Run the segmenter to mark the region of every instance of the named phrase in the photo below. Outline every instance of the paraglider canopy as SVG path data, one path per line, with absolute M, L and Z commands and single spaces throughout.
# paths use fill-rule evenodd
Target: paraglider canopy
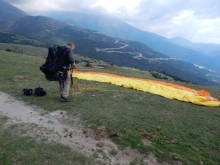
M 80 79 L 92 81 L 95 81 L 108 83 L 120 86 L 127 88 L 130 88 L 141 91 L 159 95 L 170 99 L 176 99 L 181 101 L 190 102 L 194 104 L 208 106 L 219 106 L 219 101 L 218 99 L 211 96 L 207 91 L 203 90 L 198 91 L 193 89 L 178 85 L 170 83 L 159 81 L 149 80 L 145 79 L 133 78 L 126 77 L 112 74 L 100 72 L 81 72 L 73 70 L 73 77 Z

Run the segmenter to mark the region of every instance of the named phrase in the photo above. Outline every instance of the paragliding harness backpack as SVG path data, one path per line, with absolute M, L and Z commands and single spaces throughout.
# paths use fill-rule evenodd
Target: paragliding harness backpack
M 66 49 L 69 49 L 65 46 L 53 45 L 48 48 L 48 55 L 45 62 L 41 67 L 40 65 L 40 69 L 45 75 L 47 80 L 52 81 L 64 81 L 67 77 L 67 70 L 68 70 L 67 66 L 64 66 L 64 59 L 63 54 Z

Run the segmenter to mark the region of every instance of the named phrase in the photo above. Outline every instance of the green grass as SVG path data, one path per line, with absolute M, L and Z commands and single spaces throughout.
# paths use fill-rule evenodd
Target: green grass
M 0 44 L 0 50 L 5 50 L 13 52 L 17 52 L 17 53 L 29 55 L 34 56 L 46 57 L 47 53 L 47 49 L 45 48 L 30 46 L 17 44 L 1 43 Z
M 61 144 L 55 143 L 50 143 L 42 141 L 37 141 L 30 137 L 21 137 L 18 132 L 16 125 L 13 125 L 7 129 L 4 129 L 4 124 L 8 119 L 0 115 L 0 133 L 1 131 L 0 140 L 0 164 L 3 165 L 22 164 L 29 165 L 27 164 L 34 165 L 40 165 L 44 164 L 53 165 L 68 165 L 77 164 L 79 165 L 90 164 L 92 165 L 98 163 L 91 158 L 89 158 L 77 152 L 72 151 L 70 147 Z
M 112 137 L 112 140 L 118 144 L 123 148 L 129 146 L 145 154 L 152 152 L 158 157 L 160 161 L 172 161 L 176 158 L 184 164 L 193 164 L 197 165 L 201 161 L 205 164 L 213 165 L 220 164 L 220 111 L 219 107 L 212 107 L 200 106 L 175 100 L 171 100 L 155 95 L 121 87 L 103 83 L 88 81 L 74 79 L 74 85 L 79 84 L 84 90 L 79 94 L 73 94 L 71 91 L 71 97 L 72 101 L 69 103 L 62 103 L 59 99 L 59 87 L 57 82 L 50 82 L 46 80 L 43 74 L 39 69 L 39 66 L 44 63 L 44 58 L 27 56 L 10 52 L 0 51 L 0 91 L 6 92 L 27 103 L 37 105 L 49 111 L 52 111 L 60 109 L 68 111 L 68 115 L 80 115 L 86 126 L 95 129 L 99 126 L 103 125 L 109 127 L 113 132 L 117 132 L 120 136 L 116 137 Z M 78 70 L 99 71 L 117 74 L 125 76 L 150 79 L 155 79 L 147 72 L 118 67 L 110 67 L 100 70 L 101 69 L 88 68 L 78 65 Z M 30 96 L 25 96 L 21 93 L 23 88 L 31 88 L 33 89 L 39 86 L 43 87 L 48 94 L 44 97 L 38 97 L 34 95 Z M 193 84 L 185 84 L 177 83 L 198 90 L 203 89 L 207 91 L 214 97 L 220 96 L 220 89 L 211 87 L 201 86 Z M 152 131 L 160 134 L 159 138 L 150 138 L 151 146 L 144 146 L 142 133 Z M 166 142 L 176 138 L 177 144 L 170 144 Z M 38 146 L 30 140 L 30 142 L 27 141 L 31 148 Z M 4 154 L 12 154 L 10 150 Z

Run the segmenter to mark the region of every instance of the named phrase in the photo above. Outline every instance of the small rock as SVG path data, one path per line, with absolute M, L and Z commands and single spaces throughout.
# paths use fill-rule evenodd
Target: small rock
M 98 142 L 96 145 L 99 147 L 104 147 L 104 143 L 102 142 Z
M 178 156 L 173 156 L 174 161 L 175 160 L 178 160 L 179 159 Z
M 101 138 L 102 138 L 106 135 L 107 135 L 110 130 L 110 129 L 104 126 L 99 126 L 101 127 L 98 127 L 96 131 L 96 135 L 95 139 L 97 140 L 101 140 Z
M 175 153 L 172 153 L 172 156 L 174 160 L 181 160 L 182 159 L 181 156 Z

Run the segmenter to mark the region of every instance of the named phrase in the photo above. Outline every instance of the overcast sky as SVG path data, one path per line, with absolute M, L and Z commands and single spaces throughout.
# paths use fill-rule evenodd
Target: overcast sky
M 176 37 L 179 36 L 187 39 L 193 42 L 210 43 L 216 43 L 220 44 L 220 0 L 4 0 L 19 8 L 27 13 L 31 15 L 43 15 L 44 12 L 53 11 L 71 11 L 84 13 L 105 14 L 110 14 L 115 16 L 137 28 L 158 34 L 168 38 Z

